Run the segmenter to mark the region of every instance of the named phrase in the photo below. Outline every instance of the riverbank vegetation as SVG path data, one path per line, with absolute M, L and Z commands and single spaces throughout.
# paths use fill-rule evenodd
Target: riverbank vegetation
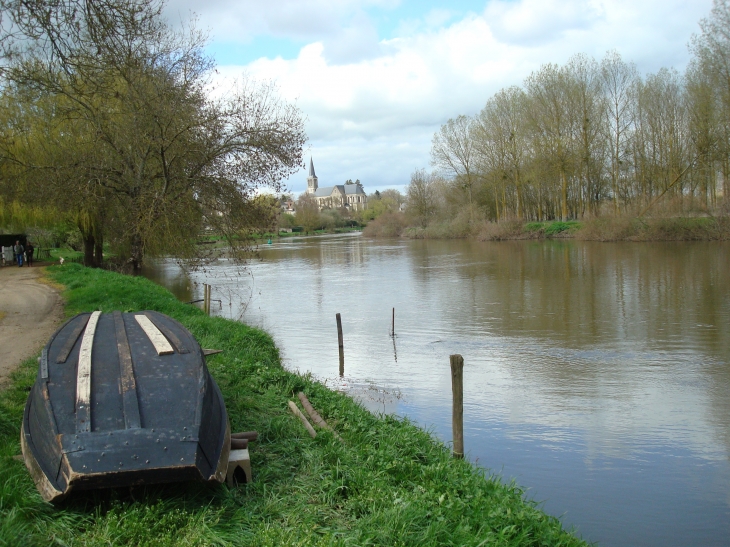
M 245 257 L 248 232 L 259 230 L 271 214 L 265 199 L 256 199 L 259 187 L 280 188 L 281 181 L 301 167 L 305 136 L 303 116 L 296 107 L 279 98 L 275 85 L 242 79 L 228 89 L 218 89 L 213 97 L 209 92 L 210 77 L 216 66 L 205 53 L 206 37 L 194 28 L 174 30 L 162 16 L 163 0 L 102 0 L 29 3 L 21 0 L 0 0 L 0 74 L 4 83 L 0 92 L 0 201 L 4 228 L 52 228 L 68 223 L 81 233 L 87 265 L 101 265 L 104 243 L 108 243 L 119 260 L 138 270 L 145 256 L 166 255 L 192 259 L 204 258 L 203 248 L 195 243 L 199 234 L 209 228 L 227 240 L 231 258 Z
M 600 61 L 579 53 L 564 65 L 546 64 L 528 76 L 523 83 L 499 90 L 477 115 L 450 118 L 433 136 L 431 152 L 432 173 L 415 170 L 407 189 L 405 234 L 413 237 L 490 237 L 490 233 L 508 234 L 519 223 L 518 236 L 536 231 L 523 228 L 532 222 L 585 220 L 584 236 L 605 239 L 655 238 L 664 233 L 671 238 L 690 239 L 703 234 L 705 223 L 714 225 L 706 234 L 727 233 L 727 217 L 730 212 L 730 46 L 730 1 L 715 0 L 710 16 L 699 23 L 701 31 L 691 42 L 692 60 L 683 74 L 671 68 L 641 76 L 634 65 L 613 50 Z M 381 222 L 393 227 L 395 219 Z
M 371 545 L 432 546 L 451 545 L 577 546 L 586 544 L 561 529 L 560 521 L 541 512 L 516 485 L 485 474 L 467 461 L 452 459 L 448 448 L 404 419 L 374 416 L 350 399 L 306 377 L 283 370 L 277 350 L 268 334 L 237 322 L 206 316 L 195 307 L 178 302 L 168 291 L 143 278 L 131 277 L 73 264 L 48 268 L 51 279 L 66 286 L 67 312 L 158 309 L 182 322 L 205 347 L 224 349 L 223 353 L 208 358 L 209 368 L 222 390 L 233 430 L 258 430 L 259 438 L 251 447 L 254 482 L 236 489 L 190 484 L 145 487 L 76 494 L 58 509 L 42 502 L 23 463 L 14 458 L 20 453 L 19 438 L 23 406 L 38 367 L 35 359 L 23 364 L 8 389 L 0 393 L 0 511 L 0 545 L 145 545 L 149 546 L 208 545 L 278 546 L 283 545 Z M 299 391 L 305 392 L 317 410 L 335 427 L 342 440 L 323 430 L 313 440 L 286 407 Z

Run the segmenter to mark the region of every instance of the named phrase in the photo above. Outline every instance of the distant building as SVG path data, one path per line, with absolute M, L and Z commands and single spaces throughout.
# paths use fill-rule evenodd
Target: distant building
M 294 215 L 296 213 L 295 204 L 292 200 L 288 199 L 283 201 L 282 201 L 280 205 L 281 209 L 282 212 Z
M 364 210 L 367 206 L 367 197 L 363 189 L 361 184 L 345 184 L 328 187 L 318 188 L 318 179 L 315 173 L 311 157 L 310 162 L 309 173 L 307 179 L 307 188 L 306 193 L 312 195 L 316 200 L 319 210 L 335 208 L 345 208 L 354 211 Z

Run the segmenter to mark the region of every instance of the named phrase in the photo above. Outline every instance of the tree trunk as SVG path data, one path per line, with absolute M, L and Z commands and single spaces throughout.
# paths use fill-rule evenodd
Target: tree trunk
M 142 238 L 140 234 L 135 234 L 132 239 L 131 252 L 130 262 L 131 262 L 134 273 L 139 273 L 142 265 L 143 259 L 143 251 Z
M 562 189 L 561 196 L 561 214 L 563 222 L 567 221 L 568 214 L 567 197 L 567 180 L 564 168 L 561 172 Z
M 95 266 L 101 268 L 103 265 L 103 237 L 101 234 L 97 234 L 97 236 L 95 239 L 94 252 Z
M 94 259 L 94 251 L 95 239 L 93 235 L 89 233 L 87 234 L 82 232 L 82 237 L 84 248 L 84 266 L 89 267 L 97 267 Z

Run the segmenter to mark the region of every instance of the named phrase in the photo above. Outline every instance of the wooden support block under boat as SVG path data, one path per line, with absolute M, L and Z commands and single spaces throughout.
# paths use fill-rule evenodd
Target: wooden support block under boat
M 243 449 L 231 450 L 227 469 L 226 480 L 229 487 L 234 487 L 240 484 L 252 482 L 251 466 L 248 448 Z
M 223 482 L 227 477 L 231 439 L 228 417 L 220 390 L 208 371 L 202 350 L 192 334 L 175 320 L 158 312 L 148 311 L 137 313 L 83 313 L 71 319 L 52 336 L 42 353 L 38 375 L 26 402 L 21 439 L 24 460 L 42 496 L 48 501 L 58 501 L 74 490 L 191 480 Z

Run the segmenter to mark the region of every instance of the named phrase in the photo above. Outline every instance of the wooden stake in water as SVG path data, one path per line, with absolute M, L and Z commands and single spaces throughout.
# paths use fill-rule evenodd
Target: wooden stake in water
M 209 317 L 210 313 L 211 289 L 210 285 L 206 284 L 204 284 L 204 311 Z
M 344 376 L 344 352 L 343 337 L 341 317 L 340 313 L 336 313 L 337 330 L 338 334 L 339 356 L 339 372 L 340 376 Z
M 394 326 L 395 318 L 395 308 L 393 308 L 392 311 L 392 322 L 391 335 L 394 336 L 395 336 Z
M 453 401 L 452 416 L 453 454 L 454 458 L 464 458 L 463 416 L 463 358 L 460 354 L 450 355 Z

